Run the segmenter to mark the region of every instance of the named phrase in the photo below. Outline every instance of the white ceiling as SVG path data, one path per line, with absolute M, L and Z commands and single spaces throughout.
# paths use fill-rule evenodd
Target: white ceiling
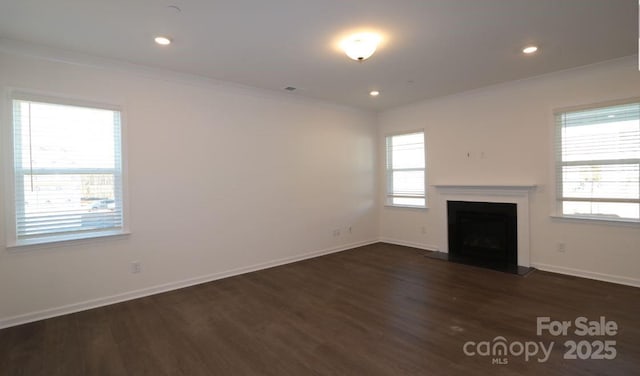
M 382 110 L 424 99 L 437 97 L 507 81 L 636 54 L 638 46 L 638 0 L 261 0 L 0 0 L 0 37 L 21 42 L 33 43 L 252 86 L 280 91 L 289 85 L 299 89 L 290 94 L 304 96 L 366 109 Z M 379 31 L 385 40 L 371 60 L 359 63 L 348 59 L 336 46 L 341 36 L 364 29 Z M 540 44 L 541 50 L 536 56 L 524 56 L 520 50 L 528 43 Z M 175 41 L 171 46 L 161 47 L 153 43 L 153 36 L 169 35 Z M 373 89 L 381 90 L 381 96 L 372 99 L 367 93 Z M 180 6 L 182 12 L 175 11 L 168 5 Z

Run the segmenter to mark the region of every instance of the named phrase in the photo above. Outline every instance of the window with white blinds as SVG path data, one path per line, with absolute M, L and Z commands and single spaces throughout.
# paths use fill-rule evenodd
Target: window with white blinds
M 386 178 L 387 182 L 386 200 L 386 204 L 391 206 L 426 207 L 425 185 L 425 152 L 424 131 L 394 135 L 386 136 Z
M 556 167 L 558 211 L 562 216 L 621 221 L 640 221 L 640 101 L 604 107 L 556 113 Z
M 45 101 L 30 100 L 28 96 L 13 96 L 13 141 L 15 224 L 15 245 L 41 243 L 122 233 L 123 225 L 121 114 L 118 110 L 71 105 Z

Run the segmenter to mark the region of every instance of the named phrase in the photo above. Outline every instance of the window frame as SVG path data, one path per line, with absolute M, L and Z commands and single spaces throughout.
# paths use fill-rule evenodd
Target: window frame
M 5 223 L 6 245 L 8 249 L 59 243 L 63 242 L 88 240 L 130 234 L 128 219 L 129 215 L 127 182 L 128 170 L 127 165 L 126 128 L 126 113 L 122 106 L 108 103 L 74 98 L 56 94 L 42 93 L 19 89 L 7 88 L 4 102 L 5 110 L 3 144 L 5 151 L 4 177 Z M 23 239 L 18 238 L 16 223 L 18 211 L 18 192 L 16 186 L 17 167 L 15 155 L 16 146 L 19 141 L 15 138 L 14 129 L 14 115 L 13 106 L 15 101 L 27 101 L 88 108 L 120 112 L 120 163 L 119 176 L 121 188 L 119 197 L 122 208 L 122 226 L 117 228 L 110 228 L 79 232 L 70 232 Z M 119 169 L 114 169 L 114 178 L 117 173 Z
M 426 133 L 424 129 L 414 129 L 412 130 L 402 131 L 385 134 L 383 141 L 384 143 L 384 165 L 385 173 L 384 177 L 385 181 L 384 198 L 384 206 L 398 208 L 421 209 L 428 209 L 427 190 L 427 156 Z M 389 161 L 392 160 L 392 151 L 388 146 L 388 140 L 393 137 L 413 134 L 422 133 L 424 165 L 424 168 L 394 169 L 389 169 Z M 394 195 L 392 194 L 390 185 L 393 180 L 392 175 L 394 171 L 423 171 L 423 196 L 414 196 Z M 394 204 L 392 199 L 397 197 L 420 198 L 424 199 L 424 205 L 416 205 Z
M 625 99 L 601 102 L 584 105 L 560 108 L 553 110 L 552 115 L 553 137 L 553 183 L 555 191 L 553 198 L 553 210 L 551 216 L 553 218 L 574 221 L 590 221 L 596 223 L 605 223 L 636 226 L 640 224 L 640 220 L 636 220 L 631 218 L 614 218 L 596 215 L 578 215 L 564 214 L 563 209 L 563 204 L 565 201 L 602 202 L 637 202 L 632 199 L 614 199 L 610 200 L 599 198 L 591 200 L 587 199 L 581 200 L 564 200 L 563 193 L 563 188 L 562 167 L 593 162 L 598 165 L 617 164 L 634 164 L 640 160 L 632 159 L 590 160 L 572 161 L 562 162 L 562 147 L 563 143 L 562 132 L 562 124 L 558 122 L 558 117 L 565 113 L 589 110 L 601 109 L 620 105 L 640 103 L 640 97 L 634 97 Z

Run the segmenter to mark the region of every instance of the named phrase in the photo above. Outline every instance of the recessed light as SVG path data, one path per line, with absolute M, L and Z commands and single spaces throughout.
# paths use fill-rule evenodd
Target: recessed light
M 523 49 L 522 52 L 526 54 L 532 54 L 538 51 L 538 47 L 533 45 L 529 46 L 528 46 Z
M 155 37 L 154 40 L 157 44 L 162 45 L 167 45 L 171 44 L 172 40 L 167 37 L 161 36 L 157 36 L 159 37 Z
M 376 90 L 374 90 L 370 92 L 369 95 L 373 97 L 376 97 L 380 95 L 380 92 Z

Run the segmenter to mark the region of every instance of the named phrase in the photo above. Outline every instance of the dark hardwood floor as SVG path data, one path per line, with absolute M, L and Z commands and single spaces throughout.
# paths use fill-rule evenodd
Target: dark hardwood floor
M 339 253 L 110 306 L 6 329 L 0 331 L 0 375 L 297 375 L 640 375 L 640 289 L 537 271 L 523 277 L 424 257 L 424 251 L 380 243 Z M 575 336 L 571 327 L 567 336 L 536 335 L 537 316 L 548 316 L 555 320 L 572 321 L 581 316 L 596 320 L 603 316 L 616 322 L 619 328 L 615 336 Z M 518 353 L 517 341 L 533 348 L 532 342 L 555 343 L 547 362 L 538 362 L 541 352 L 525 362 L 524 355 L 498 356 L 506 365 L 492 364 L 492 356 L 466 356 L 462 349 L 467 341 L 494 343 L 499 335 Z M 582 356 L 595 341 L 615 340 L 615 360 L 564 360 L 566 340 L 589 341 L 580 348 Z

